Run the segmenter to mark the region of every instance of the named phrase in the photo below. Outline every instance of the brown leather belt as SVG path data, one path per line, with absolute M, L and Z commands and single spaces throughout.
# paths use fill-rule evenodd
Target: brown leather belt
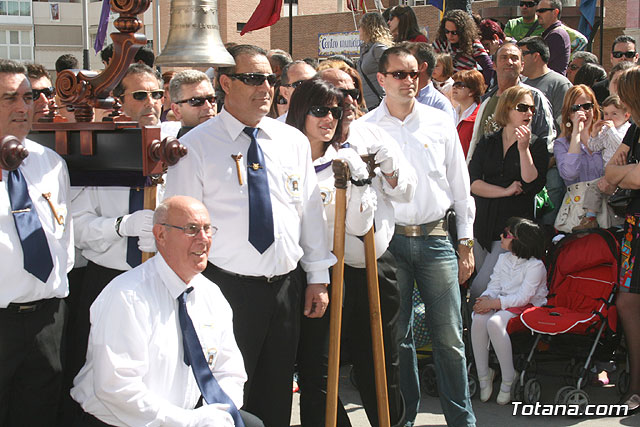
M 36 301 L 28 302 L 15 303 L 11 303 L 5 308 L 0 310 L 4 310 L 8 312 L 17 313 L 27 313 L 34 312 L 40 309 L 45 305 L 50 302 L 57 300 L 58 299 L 53 298 L 49 299 L 44 299 Z
M 445 227 L 444 218 L 436 221 L 424 224 L 416 225 L 406 225 L 404 226 L 396 224 L 395 227 L 395 234 L 398 234 L 409 237 L 432 236 L 448 236 L 447 232 L 444 227 Z

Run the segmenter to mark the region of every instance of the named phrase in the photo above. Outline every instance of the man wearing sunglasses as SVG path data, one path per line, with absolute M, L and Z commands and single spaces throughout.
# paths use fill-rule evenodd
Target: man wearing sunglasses
M 475 204 L 470 192 L 469 176 L 457 132 L 450 115 L 416 101 L 418 66 L 416 58 L 404 47 L 391 47 L 383 53 L 379 62 L 378 82 L 385 90 L 386 95 L 378 108 L 367 114 L 360 120 L 380 126 L 392 136 L 418 174 L 415 198 L 409 203 L 393 203 L 395 214 L 395 232 L 389 247 L 397 262 L 397 279 L 401 297 L 398 332 L 401 390 L 406 403 L 406 423 L 413 426 L 419 406 L 420 391 L 415 348 L 411 323 L 413 307 L 411 297 L 416 283 L 426 307 L 426 321 L 429 326 L 433 345 L 441 404 L 448 426 L 474 426 L 476 421 L 469 397 L 464 344 L 462 340 L 462 326 L 459 283 L 464 283 L 473 272 L 474 262 L 472 251 Z M 451 242 L 444 227 L 444 218 L 450 207 L 456 211 L 458 242 Z M 461 254 L 456 260 L 456 250 Z
M 41 118 L 49 114 L 51 105 L 54 105 L 55 89 L 52 84 L 50 76 L 45 67 L 40 64 L 30 63 L 31 64 L 26 64 L 27 72 L 34 95 L 34 113 L 33 122 L 37 122 Z
M 302 298 L 304 294 L 304 315 L 313 318 L 323 316 L 328 303 L 326 285 L 330 279 L 328 269 L 335 261 L 326 240 L 322 201 L 311 159 L 309 141 L 297 129 L 267 117 L 272 101 L 276 79 L 263 49 L 249 45 L 236 45 L 228 50 L 235 60 L 235 66 L 219 68 L 218 75 L 220 86 L 225 93 L 225 105 L 219 114 L 183 136 L 180 141 L 189 149 L 189 154 L 168 170 L 166 195 L 189 195 L 203 202 L 219 228 L 216 238 L 216 250 L 211 251 L 205 276 L 218 285 L 234 311 L 234 333 L 243 356 L 248 377 L 245 387 L 244 408 L 260 417 L 267 426 L 284 426 L 290 423 L 293 369 L 298 341 Z M 299 273 L 294 272 L 299 262 L 307 277 L 305 289 Z
M 529 0 L 527 1 L 520 1 L 519 6 L 521 16 L 508 21 L 504 29 L 505 36 L 513 38 L 517 40 L 530 36 L 541 36 L 543 29 L 538 22 L 536 16 L 536 8 L 539 0 Z
M 562 4 L 561 0 L 541 0 L 536 9 L 536 13 L 538 21 L 544 30 L 541 36 L 549 46 L 550 56 L 548 63 L 549 68 L 565 76 L 571 53 L 571 40 L 569 34 L 563 27 L 563 25 L 559 18 L 562 12 Z
M 286 101 L 284 105 L 285 113 L 277 118 L 284 123 L 287 117 L 287 112 L 289 107 L 289 103 L 295 89 L 303 82 L 312 78 L 316 74 L 316 70 L 304 61 L 300 60 L 297 60 L 288 64 L 283 68 L 281 78 L 280 94 Z
M 177 118 L 180 122 L 182 126 L 177 136 L 179 138 L 196 126 L 206 121 L 216 115 L 216 99 L 214 90 L 210 80 L 206 74 L 200 71 L 194 70 L 187 70 L 176 73 L 170 81 L 169 87 L 172 103 L 171 108 Z
M 630 62 L 634 64 L 638 62 L 639 54 L 637 51 L 636 41 L 632 36 L 622 35 L 616 38 L 612 44 L 611 59 L 612 67 L 622 62 Z M 598 82 L 593 85 L 593 90 L 596 96 L 598 103 L 602 103 L 610 94 L 609 90 L 610 76 L 606 79 Z

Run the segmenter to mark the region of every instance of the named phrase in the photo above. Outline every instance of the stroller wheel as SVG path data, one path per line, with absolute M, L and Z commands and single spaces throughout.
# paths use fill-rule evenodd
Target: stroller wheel
M 427 364 L 421 371 L 421 383 L 423 391 L 428 395 L 434 397 L 439 397 L 438 389 L 437 384 L 435 366 L 432 364 Z
M 524 400 L 524 387 L 521 382 L 520 379 L 520 375 L 519 372 L 511 388 L 511 393 L 512 401 L 515 402 L 520 402 Z
M 564 377 L 565 384 L 570 385 L 575 387 L 580 376 L 582 366 L 574 358 L 566 365 Z
M 569 392 L 575 389 L 575 387 L 571 386 L 564 386 L 558 390 L 555 396 L 554 403 L 558 405 L 565 404 L 565 400 L 568 393 Z
M 588 394 L 583 390 L 579 390 L 575 389 L 567 393 L 564 403 L 568 405 L 579 405 L 579 414 L 584 414 L 585 409 L 589 404 L 589 399 Z
M 469 373 L 468 376 L 468 386 L 470 399 L 473 399 L 477 393 L 479 388 L 478 385 L 479 382 L 476 376 L 476 375 Z
M 527 404 L 533 404 L 537 403 L 540 399 L 541 391 L 541 387 L 540 383 L 537 379 L 533 378 L 527 381 L 524 388 L 524 402 Z
M 627 392 L 629 388 L 630 376 L 628 372 L 629 371 L 623 370 L 619 375 L 618 379 L 616 383 L 616 388 L 618 392 L 621 396 L 627 393 Z

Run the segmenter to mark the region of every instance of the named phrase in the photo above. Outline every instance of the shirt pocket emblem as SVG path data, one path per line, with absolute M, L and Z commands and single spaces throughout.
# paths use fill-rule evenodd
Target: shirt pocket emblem
M 301 180 L 299 175 L 295 174 L 287 175 L 285 182 L 285 188 L 288 194 L 292 197 L 296 199 L 300 198 L 301 194 Z

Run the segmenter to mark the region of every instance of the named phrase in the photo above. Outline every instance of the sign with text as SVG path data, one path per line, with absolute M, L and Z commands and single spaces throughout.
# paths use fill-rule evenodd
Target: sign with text
M 318 34 L 318 57 L 325 57 L 338 54 L 349 56 L 358 56 L 360 51 L 360 45 L 362 42 L 359 38 L 359 31 L 352 31 L 350 32 L 339 32 Z

